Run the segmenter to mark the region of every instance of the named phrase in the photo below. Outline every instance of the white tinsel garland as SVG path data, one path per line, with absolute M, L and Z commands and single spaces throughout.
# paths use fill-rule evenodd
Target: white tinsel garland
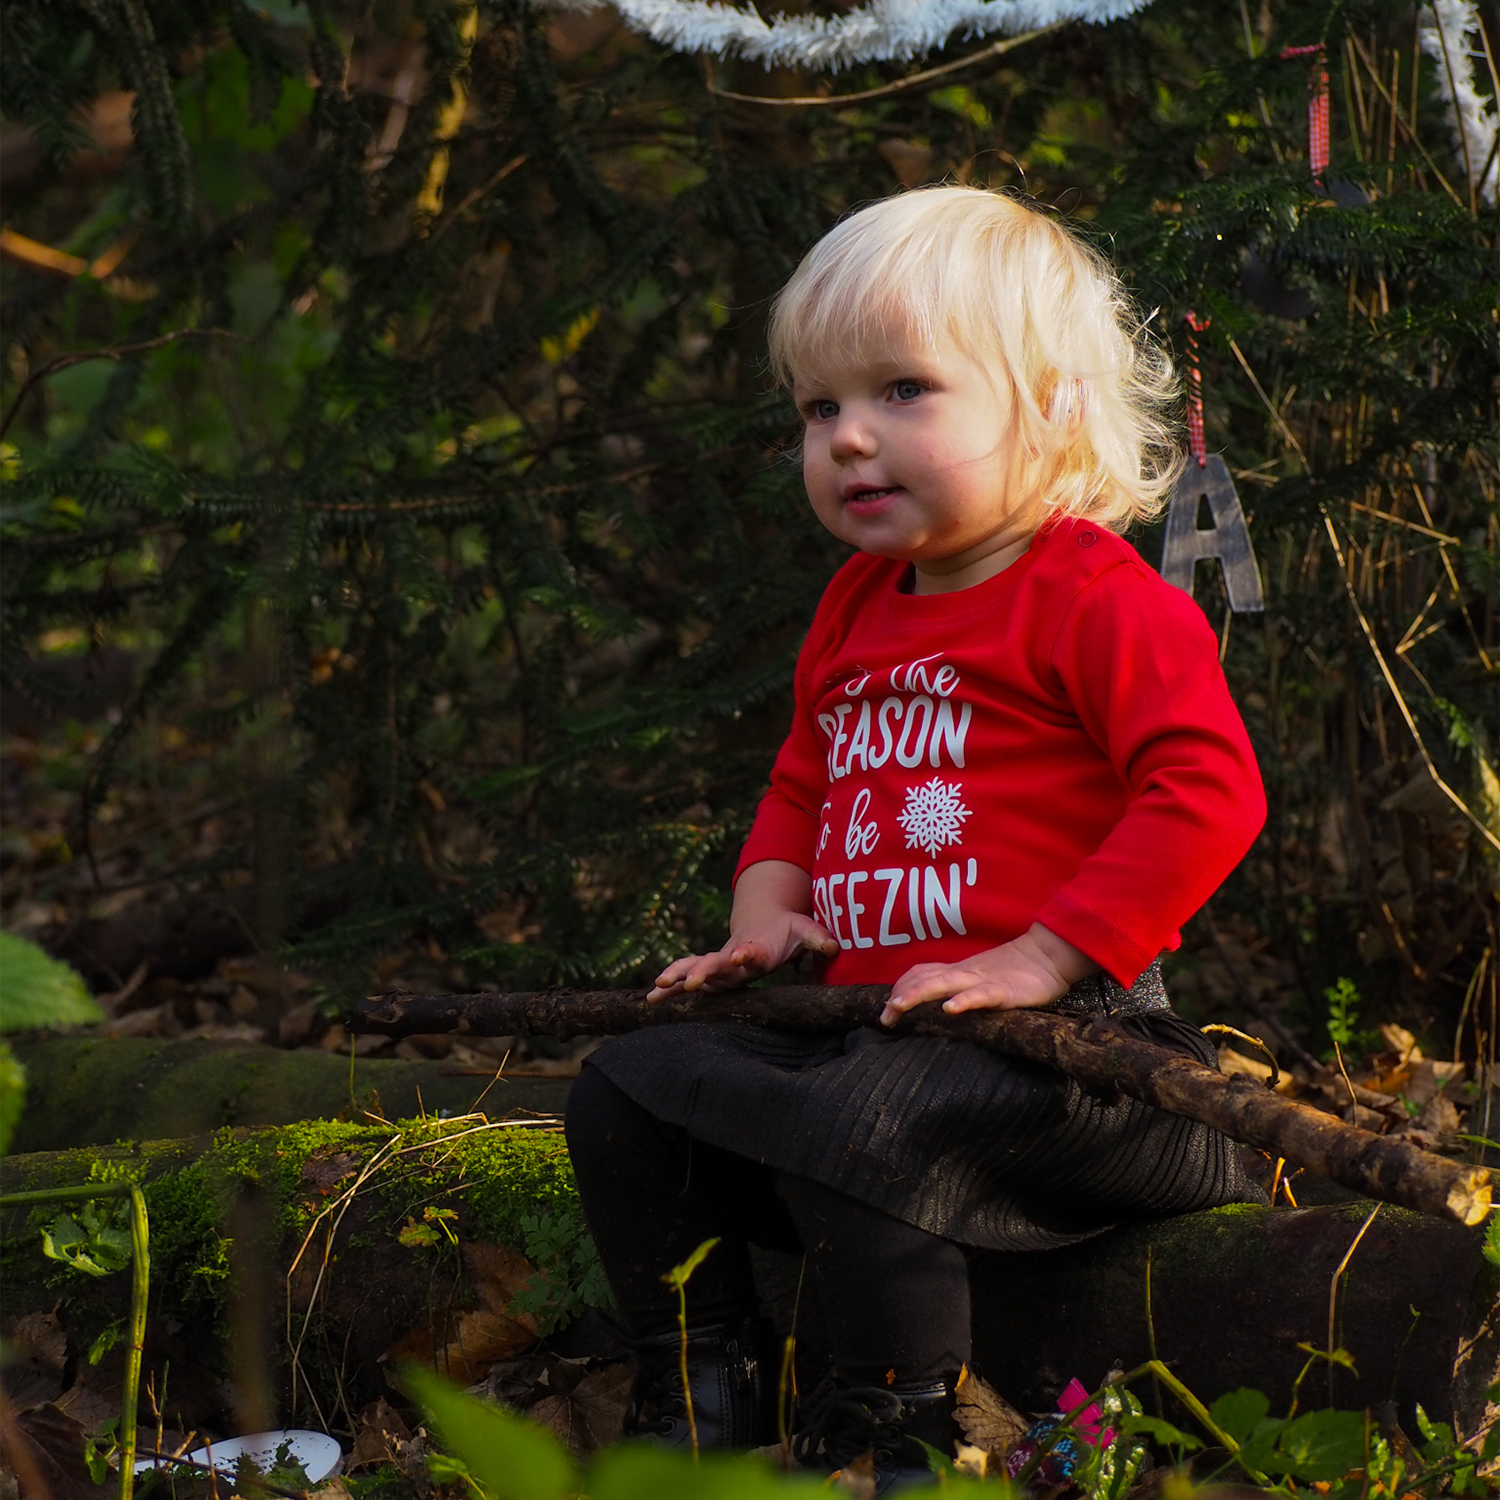
M 1486 106 L 1475 85 L 1474 56 L 1467 37 L 1482 28 L 1476 6 L 1467 0 L 1435 0 L 1423 9 L 1419 40 L 1421 48 L 1436 64 L 1438 90 L 1444 99 L 1459 156 L 1465 159 L 1471 184 L 1488 205 L 1497 203 L 1497 173 L 1496 142 L 1500 116 Z
M 915 58 L 943 44 L 957 31 L 967 38 L 1000 33 L 1017 34 L 1072 20 L 1103 23 L 1134 14 L 1150 0 L 878 0 L 838 16 L 777 16 L 768 22 L 748 6 L 742 9 L 708 0 L 609 0 L 630 28 L 676 51 L 743 57 L 771 65 L 794 65 L 829 71 L 868 61 Z M 600 0 L 542 0 L 556 9 L 595 9 Z
M 1001 33 L 1015 35 L 1075 19 L 1100 24 L 1135 14 L 1151 0 L 876 0 L 839 16 L 779 15 L 768 21 L 748 5 L 742 8 L 712 0 L 608 0 L 630 28 L 675 51 L 743 57 L 765 63 L 831 71 L 862 62 L 912 59 L 939 47 L 957 33 L 969 38 Z M 1421 49 L 1437 62 L 1437 90 L 1444 100 L 1460 155 L 1465 155 L 1477 191 L 1490 206 L 1497 200 L 1497 117 L 1477 92 L 1468 35 L 1481 29 L 1476 7 L 1470 0 L 1433 0 L 1422 9 L 1427 24 L 1419 32 Z M 537 0 L 555 9 L 596 9 L 603 0 Z

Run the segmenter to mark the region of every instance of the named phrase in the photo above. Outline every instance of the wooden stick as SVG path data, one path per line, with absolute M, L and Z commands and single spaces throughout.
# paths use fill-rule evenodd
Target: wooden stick
M 897 1033 L 952 1036 L 1062 1072 L 1098 1092 L 1122 1093 L 1174 1114 L 1197 1120 L 1231 1137 L 1343 1184 L 1364 1195 L 1467 1225 L 1478 1224 L 1490 1210 L 1494 1175 L 1486 1169 L 1436 1156 L 1403 1140 L 1378 1136 L 1304 1104 L 1285 1099 L 1243 1075 L 1229 1075 L 1139 1037 L 1103 1017 L 1081 1018 L 1037 1010 L 971 1011 L 953 1017 L 930 1005 L 908 1013 L 894 1029 Z M 350 1031 L 400 1037 L 416 1034 L 600 1036 L 689 1021 L 731 1022 L 826 1034 L 875 1025 L 890 990 L 888 986 L 790 986 L 683 995 L 651 1004 L 640 991 L 620 990 L 421 995 L 396 992 L 369 998 L 348 1022 Z

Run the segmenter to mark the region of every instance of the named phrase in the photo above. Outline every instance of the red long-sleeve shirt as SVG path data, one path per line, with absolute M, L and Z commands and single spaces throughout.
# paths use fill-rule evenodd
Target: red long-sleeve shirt
M 1178 930 L 1244 855 L 1265 819 L 1265 800 L 1254 755 L 1220 669 L 1213 633 L 1189 594 L 1165 584 L 1120 537 L 1086 522 L 1061 521 L 1042 530 L 1022 558 L 988 581 L 960 592 L 918 596 L 899 592 L 906 564 L 859 553 L 840 570 L 826 590 L 797 663 L 794 720 L 738 865 L 787 860 L 813 875 L 815 913 L 841 943 L 825 974 L 826 983 L 891 983 L 916 962 L 955 962 L 1016 937 L 1038 920 L 1128 986 L 1159 951 L 1179 946 Z

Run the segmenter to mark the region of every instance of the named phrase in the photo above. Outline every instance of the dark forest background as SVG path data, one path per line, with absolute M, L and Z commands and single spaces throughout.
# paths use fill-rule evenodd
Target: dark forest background
M 1213 320 L 1202 341 L 1209 450 L 1224 452 L 1250 518 L 1268 599 L 1264 616 L 1227 614 L 1216 571 L 1196 583 L 1267 779 L 1271 819 L 1250 857 L 1189 928 L 1168 979 L 1189 1016 L 1238 1021 L 1321 1055 L 1329 1032 L 1394 1019 L 1455 1055 L 1495 1057 L 1500 615 L 1497 611 L 1495 213 L 1450 131 L 1409 3 L 1162 0 L 1111 26 L 1066 25 L 1000 54 L 961 37 L 937 57 L 826 76 L 671 54 L 626 32 L 610 10 L 565 15 L 502 0 L 9 0 L 0 16 L 4 489 L 0 523 L 4 922 L 72 959 L 102 991 L 146 997 L 235 955 L 264 954 L 311 978 L 330 1010 L 388 982 L 443 988 L 636 980 L 723 930 L 731 864 L 787 721 L 794 651 L 841 550 L 811 519 L 788 448 L 795 430 L 763 366 L 764 306 L 810 243 L 852 204 L 932 180 L 988 183 L 1031 194 L 1105 245 L 1180 355 L 1189 307 Z M 1309 64 L 1280 50 L 1323 41 L 1331 79 L 1332 167 L 1318 184 L 1306 166 Z

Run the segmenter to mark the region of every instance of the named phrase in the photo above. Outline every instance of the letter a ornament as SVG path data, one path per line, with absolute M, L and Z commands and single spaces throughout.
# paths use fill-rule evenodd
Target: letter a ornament
M 1189 431 L 1192 459 L 1175 486 L 1168 507 L 1161 567 L 1163 580 L 1192 594 L 1195 569 L 1199 559 L 1218 559 L 1222 567 L 1229 607 L 1233 612 L 1262 612 L 1264 605 L 1261 580 L 1245 516 L 1228 467 L 1221 455 L 1206 456 L 1202 412 L 1201 381 L 1196 334 L 1210 325 L 1190 311 L 1186 315 L 1189 326 Z M 1196 524 L 1201 502 L 1206 498 L 1213 521 L 1213 527 L 1201 530 Z

